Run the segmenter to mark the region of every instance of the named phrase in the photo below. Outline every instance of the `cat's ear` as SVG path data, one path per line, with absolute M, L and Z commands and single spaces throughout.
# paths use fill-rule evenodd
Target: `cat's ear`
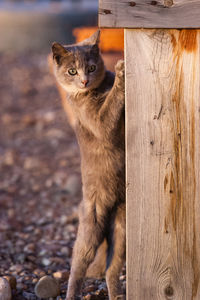
M 100 55 L 99 54 L 99 48 L 100 34 L 100 30 L 97 30 L 88 40 L 87 38 L 88 44 L 89 45 L 91 46 L 91 53 L 92 53 L 96 56 Z
M 60 44 L 56 42 L 55 41 L 52 45 L 52 48 L 53 58 L 58 65 L 59 65 L 62 57 L 67 55 L 68 53 L 68 51 Z
M 100 40 L 100 30 L 98 30 L 87 40 L 90 40 L 91 45 L 95 44 L 98 45 Z
M 78 44 L 78 45 L 82 46 L 91 45 L 98 45 L 100 40 L 100 30 L 97 30 L 93 35 L 83 41 Z

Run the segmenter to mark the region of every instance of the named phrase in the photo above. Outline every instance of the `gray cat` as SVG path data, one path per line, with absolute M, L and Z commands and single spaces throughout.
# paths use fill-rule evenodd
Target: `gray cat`
M 119 60 L 115 68 L 116 75 L 106 70 L 98 47 L 100 31 L 97 31 L 94 35 L 78 44 L 63 46 L 54 42 L 52 47 L 55 73 L 57 80 L 67 92 L 67 99 L 71 104 L 76 120 L 76 126 L 75 130 L 80 148 L 83 191 L 83 199 L 80 205 L 78 234 L 73 251 L 72 263 L 66 300 L 79 299 L 82 283 L 87 271 L 87 275 L 106 272 L 106 279 L 110 300 L 123 299 L 120 288 L 119 277 L 125 258 L 125 241 L 126 237 L 125 230 L 125 149 L 124 126 L 124 62 Z

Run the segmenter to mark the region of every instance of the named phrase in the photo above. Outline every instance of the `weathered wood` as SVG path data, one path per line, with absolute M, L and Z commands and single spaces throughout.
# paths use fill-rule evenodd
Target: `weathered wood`
M 127 300 L 149 300 L 166 299 L 183 300 L 200 299 L 200 287 L 199 283 L 200 275 L 200 46 L 200 31 L 196 30 L 126 30 L 126 112 L 127 180 L 127 277 Z M 198 1 L 187 1 L 194 3 Z
M 155 1 L 147 0 L 137 0 L 133 1 L 127 0 L 99 0 L 99 24 L 101 27 L 118 28 L 122 27 L 129 28 L 200 28 L 200 0 L 159 0 Z

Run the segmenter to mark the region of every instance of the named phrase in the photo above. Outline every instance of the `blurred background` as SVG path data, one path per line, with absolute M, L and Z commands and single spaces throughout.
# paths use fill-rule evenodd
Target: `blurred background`
M 42 276 L 51 275 L 59 281 L 58 299 L 64 299 L 71 260 L 72 247 L 76 236 L 78 221 L 77 209 L 81 196 L 80 155 L 73 128 L 73 116 L 65 100 L 65 92 L 56 83 L 52 73 L 51 46 L 53 41 L 68 44 L 88 38 L 97 28 L 98 21 L 98 0 L 67 0 L 63 1 L 31 0 L 0 0 L 0 110 L 0 287 L 3 276 L 9 281 L 12 291 L 12 299 L 38 299 L 34 289 Z M 101 36 L 101 48 L 104 60 L 108 69 L 114 70 L 114 65 L 119 58 L 123 57 L 123 31 L 103 29 Z M 107 299 L 107 290 L 104 280 L 87 280 L 84 287 L 84 299 Z M 125 290 L 125 269 L 121 277 L 122 284 Z M 49 290 L 56 288 L 53 282 L 47 282 Z M 47 299 L 53 298 L 46 294 Z
M 62 43 L 70 43 L 74 41 L 74 37 L 72 33 L 73 28 L 81 26 L 97 26 L 97 17 L 98 1 L 94 0 L 52 0 L 0 0 L 0 35 L 2 38 L 0 45 L 0 50 L 4 50 L 12 52 L 13 50 L 18 52 L 25 51 L 42 51 L 44 52 L 49 50 L 49 43 L 55 40 Z

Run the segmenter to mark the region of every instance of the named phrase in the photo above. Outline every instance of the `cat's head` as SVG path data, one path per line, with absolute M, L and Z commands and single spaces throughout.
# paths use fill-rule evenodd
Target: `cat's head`
M 80 43 L 72 45 L 64 46 L 58 43 L 54 42 L 52 46 L 54 65 L 55 74 L 58 81 L 68 92 L 85 92 L 91 89 L 97 88 L 103 79 L 105 74 L 105 69 L 103 61 L 100 54 L 98 45 L 99 41 L 100 31 L 98 30 L 89 38 Z

